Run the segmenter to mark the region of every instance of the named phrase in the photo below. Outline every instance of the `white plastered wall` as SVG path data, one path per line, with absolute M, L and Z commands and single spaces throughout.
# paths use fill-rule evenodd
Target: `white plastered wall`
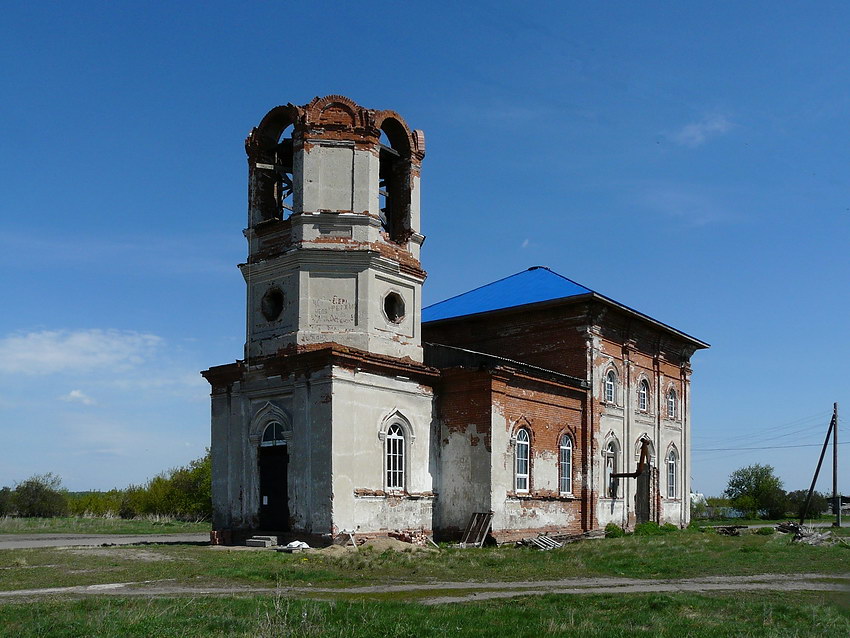
M 248 285 L 248 316 L 247 337 L 249 357 L 269 355 L 289 346 L 332 342 L 388 356 L 407 357 L 418 362 L 422 361 L 420 325 L 422 279 L 401 272 L 397 262 L 362 251 L 303 250 L 256 265 L 243 265 L 243 274 Z M 261 312 L 262 296 L 273 288 L 281 289 L 284 301 L 283 310 L 279 317 L 270 321 Z M 404 315 L 399 321 L 391 322 L 384 310 L 384 299 L 391 293 L 399 294 L 404 303 Z
M 400 377 L 387 377 L 366 372 L 335 368 L 333 376 L 333 471 L 334 525 L 337 530 L 353 530 L 361 533 L 417 529 L 433 530 L 434 488 L 438 480 L 438 442 L 435 437 L 433 391 L 415 381 Z M 385 448 L 380 432 L 393 422 L 401 423 L 405 432 L 405 493 L 387 494 L 385 480 Z

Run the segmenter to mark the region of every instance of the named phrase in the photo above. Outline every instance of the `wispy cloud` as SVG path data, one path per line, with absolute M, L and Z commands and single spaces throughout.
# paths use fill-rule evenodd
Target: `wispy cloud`
M 84 393 L 81 390 L 75 389 L 69 392 L 68 394 L 60 396 L 59 399 L 63 401 L 80 403 L 84 405 L 95 405 L 95 400 Z
M 239 244 L 230 238 L 208 235 L 195 238 L 182 237 L 130 237 L 112 236 L 102 237 L 74 236 L 71 240 L 66 236 L 54 234 L 33 238 L 24 233 L 0 229 L 0 261 L 17 262 L 23 255 L 35 252 L 41 255 L 40 264 L 80 267 L 90 267 L 97 266 L 105 261 L 113 261 L 116 268 L 124 268 L 136 271 L 142 269 L 146 272 L 191 275 L 214 273 L 233 272 L 232 264 L 240 254 L 238 250 Z
M 524 249 L 528 247 L 530 243 L 530 241 L 527 237 L 526 240 L 525 238 L 520 247 Z
M 0 373 L 39 375 L 67 372 L 85 372 L 95 370 L 118 370 L 131 368 L 144 362 L 163 341 L 156 335 L 125 331 L 92 329 L 75 331 L 64 330 L 17 333 L 0 338 Z
M 0 414 L 0 485 L 9 484 L 33 473 L 51 470 L 62 475 L 71 489 L 108 488 L 141 481 L 168 467 L 184 463 L 202 453 L 209 440 L 209 386 L 197 372 L 203 367 L 203 356 L 191 349 L 173 346 L 160 336 L 138 332 L 100 329 L 79 330 L 55 329 L 0 335 Z M 26 422 L 32 430 L 48 434 L 43 445 L 32 447 L 32 439 L 12 424 Z
M 719 114 L 715 114 L 704 117 L 700 121 L 686 125 L 672 135 L 672 140 L 683 146 L 694 148 L 699 147 L 711 138 L 724 134 L 732 128 L 733 124 L 725 115 Z
M 683 222 L 693 226 L 699 226 L 732 220 L 736 217 L 735 211 L 720 201 L 714 194 L 706 193 L 702 189 L 678 184 L 659 184 L 645 187 L 637 196 L 642 207 L 669 217 L 678 218 Z

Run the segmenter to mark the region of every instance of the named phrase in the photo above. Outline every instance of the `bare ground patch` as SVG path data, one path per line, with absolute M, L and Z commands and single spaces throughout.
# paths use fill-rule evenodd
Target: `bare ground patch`
M 61 550 L 73 555 L 86 556 L 95 556 L 120 559 L 133 561 L 150 562 L 171 561 L 175 560 L 173 556 L 147 549 L 125 548 L 65 548 Z

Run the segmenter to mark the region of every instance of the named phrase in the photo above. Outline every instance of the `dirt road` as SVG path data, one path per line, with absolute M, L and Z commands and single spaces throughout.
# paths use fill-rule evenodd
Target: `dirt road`
M 632 594 L 668 592 L 775 591 L 832 591 L 850 593 L 850 574 L 810 574 L 790 575 L 762 574 L 750 576 L 721 576 L 685 579 L 577 578 L 549 581 L 497 582 L 441 582 L 422 584 L 379 585 L 342 588 L 300 587 L 266 588 L 260 587 L 178 585 L 163 580 L 7 591 L 0 591 L 0 602 L 64 595 L 79 597 L 112 595 L 152 597 L 193 596 L 222 596 L 266 594 L 325 600 L 331 600 L 342 595 L 349 599 L 353 596 L 388 593 L 410 593 L 415 595 L 409 598 L 424 604 L 442 604 L 549 594 L 570 595 L 593 594 Z
M 4 534 L 0 535 L 0 549 L 21 549 L 53 547 L 90 546 L 113 545 L 128 545 L 150 543 L 188 543 L 197 544 L 209 542 L 209 533 L 184 533 L 182 534 L 147 534 L 143 535 L 101 534 Z

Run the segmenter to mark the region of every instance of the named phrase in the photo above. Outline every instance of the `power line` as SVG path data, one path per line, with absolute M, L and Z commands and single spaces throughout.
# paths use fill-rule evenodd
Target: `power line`
M 822 444 L 816 443 L 811 444 L 802 444 L 778 446 L 750 447 L 730 448 L 714 448 L 692 449 L 692 452 L 709 452 L 732 451 L 762 450 L 812 447 L 822 447 Z M 845 445 L 850 444 L 850 441 L 837 443 L 840 445 Z
M 824 431 L 821 423 L 817 423 L 801 429 L 771 436 L 762 436 L 756 435 L 742 438 L 748 439 L 757 439 L 762 442 L 771 441 L 788 437 L 804 435 L 815 431 L 820 432 Z M 723 441 L 728 443 L 736 440 L 734 437 Z M 738 442 L 744 443 L 747 440 L 742 440 Z M 737 437 L 737 439 L 741 439 L 742 437 Z
M 765 434 L 775 435 L 780 432 L 784 432 L 792 428 L 796 428 L 803 427 L 804 429 L 815 428 L 823 420 L 828 420 L 831 413 L 827 412 L 824 412 L 800 418 L 778 425 L 769 425 L 747 431 L 747 428 L 743 426 L 738 426 L 736 430 L 745 432 L 731 437 L 711 436 L 707 437 L 709 441 L 713 438 L 717 439 L 722 438 L 724 442 L 743 440 L 754 438 L 764 438 Z M 694 434 L 695 439 L 702 438 L 700 432 Z

